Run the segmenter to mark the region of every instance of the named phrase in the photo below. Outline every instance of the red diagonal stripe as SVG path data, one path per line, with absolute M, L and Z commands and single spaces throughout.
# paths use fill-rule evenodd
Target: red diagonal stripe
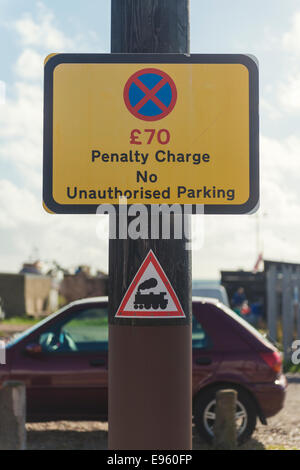
M 168 108 L 154 95 L 168 82 L 164 77 L 162 80 L 158 82 L 156 86 L 150 90 L 138 79 L 133 80 L 133 81 L 145 94 L 145 96 L 133 107 L 138 111 L 150 100 L 151 100 L 162 110 L 164 111 Z
M 161 109 L 164 111 L 165 111 L 169 108 L 168 107 L 164 105 L 164 104 L 160 99 L 155 96 L 154 96 L 151 98 L 154 103 Z

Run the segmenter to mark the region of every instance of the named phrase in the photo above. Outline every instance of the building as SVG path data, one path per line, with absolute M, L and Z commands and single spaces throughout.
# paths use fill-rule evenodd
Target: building
M 60 295 L 64 298 L 65 304 L 75 300 L 83 298 L 107 295 L 108 293 L 108 276 L 99 270 L 95 276 L 91 275 L 90 268 L 87 266 L 79 266 L 75 273 L 76 274 L 64 274 L 64 278 L 60 285 Z
M 57 306 L 53 306 L 52 281 L 51 277 L 38 274 L 21 273 L 17 274 L 5 273 L 0 273 L 0 295 L 2 307 L 6 318 L 25 315 L 34 316 L 42 316 L 47 315 L 53 311 Z
M 108 276 L 99 271 L 94 275 L 92 275 L 88 266 L 79 266 L 75 272 L 75 274 L 71 274 L 61 268 L 56 264 L 46 274 L 42 274 L 42 267 L 41 262 L 37 261 L 33 263 L 24 263 L 19 274 L 4 273 L 0 273 L 0 305 L 4 312 L 6 318 L 26 315 L 36 317 L 45 316 L 56 310 L 59 306 L 81 298 L 107 295 L 108 289 Z
M 221 283 L 227 291 L 230 302 L 232 301 L 232 297 L 239 287 L 244 287 L 246 297 L 250 305 L 258 302 L 261 304 L 263 317 L 267 319 L 268 303 L 270 302 L 268 288 L 268 281 L 270 273 L 274 271 L 274 293 L 276 293 L 276 308 L 280 312 L 284 290 L 289 288 L 292 297 L 297 298 L 299 297 L 298 291 L 300 290 L 300 264 L 296 263 L 290 263 L 279 261 L 263 260 L 262 267 L 263 271 L 221 271 Z M 286 284 L 282 281 L 287 279 Z

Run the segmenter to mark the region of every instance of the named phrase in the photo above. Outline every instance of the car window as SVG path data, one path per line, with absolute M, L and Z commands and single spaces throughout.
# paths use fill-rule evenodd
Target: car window
M 193 295 L 207 298 L 214 298 L 220 301 L 223 301 L 222 291 L 221 293 L 220 290 L 212 288 L 196 288 L 198 289 L 193 289 Z
M 192 318 L 192 339 L 193 349 L 204 349 L 209 348 L 213 345 L 210 338 L 205 331 L 201 324 L 197 319 L 195 315 L 193 315 Z
M 45 352 L 90 352 L 108 349 L 108 308 L 103 306 L 103 307 L 86 308 L 77 312 L 69 319 L 65 322 L 59 324 L 55 324 L 52 329 L 40 335 L 39 342 Z M 192 336 L 193 348 L 198 349 L 211 348 L 212 342 L 202 325 L 197 319 L 195 315 L 192 316 Z
M 108 346 L 108 313 L 106 307 L 88 308 L 77 312 L 67 321 L 59 325 L 55 325 L 52 330 L 44 333 L 40 336 L 39 341 L 44 351 L 49 352 L 85 352 L 101 350 L 107 350 Z
M 218 300 L 227 306 L 229 306 L 229 303 L 227 293 L 222 285 L 218 288 L 207 287 L 193 288 L 192 291 L 192 295 L 207 298 L 213 298 Z

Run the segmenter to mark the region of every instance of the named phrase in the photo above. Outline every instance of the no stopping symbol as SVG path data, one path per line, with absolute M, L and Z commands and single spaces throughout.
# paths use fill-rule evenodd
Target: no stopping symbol
M 154 121 L 159 120 L 167 116 L 173 109 L 176 103 L 177 97 L 177 91 L 176 86 L 172 78 L 166 73 L 158 69 L 147 68 L 134 73 L 127 81 L 124 88 L 124 99 L 127 109 L 137 118 L 146 121 Z

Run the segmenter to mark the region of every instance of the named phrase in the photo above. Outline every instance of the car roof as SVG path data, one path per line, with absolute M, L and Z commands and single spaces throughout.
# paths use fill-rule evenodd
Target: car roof
M 108 302 L 108 296 L 100 296 L 98 297 L 90 297 L 76 300 L 71 302 L 72 303 L 67 304 L 68 308 L 70 306 L 74 306 L 92 303 L 107 302 Z
M 195 302 L 207 303 L 217 305 L 217 304 L 221 304 L 220 300 L 219 300 L 216 298 L 208 297 L 196 296 L 192 296 L 192 301 Z

